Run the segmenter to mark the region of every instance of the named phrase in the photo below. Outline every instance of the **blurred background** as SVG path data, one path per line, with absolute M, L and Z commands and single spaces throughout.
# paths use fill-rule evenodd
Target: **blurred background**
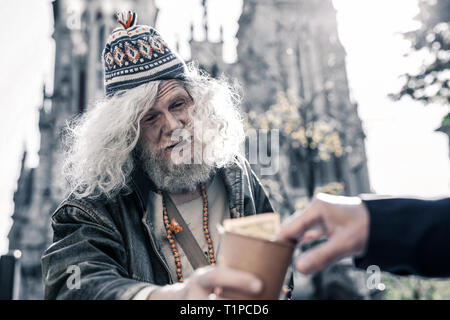
M 0 281 L 7 283 L 0 298 L 43 299 L 40 257 L 52 240 L 50 216 L 63 198 L 65 185 L 60 173 L 60 134 L 67 120 L 88 109 L 91 102 L 103 96 L 103 70 L 101 55 L 105 41 L 113 29 L 119 26 L 113 16 L 116 11 L 130 9 L 138 13 L 138 23 L 156 26 L 168 44 L 187 61 L 195 61 L 214 77 L 225 75 L 241 83 L 247 129 L 279 129 L 279 151 L 272 150 L 280 168 L 275 174 L 260 176 L 276 208 L 284 217 L 305 206 L 317 191 L 348 195 L 368 193 L 435 198 L 448 196 L 450 192 L 449 142 L 450 126 L 449 100 L 450 56 L 450 2 L 446 0 L 183 0 L 18 0 L 14 1 L 0 0 L 2 49 L 0 53 L 0 162 L 0 254 L 4 254 L 0 269 Z M 346 259 L 316 275 L 307 277 L 295 274 L 294 299 L 450 299 L 450 281 L 382 274 L 383 287 L 367 288 L 367 272 L 354 269 Z M 262 166 L 254 165 L 255 172 L 260 175 Z

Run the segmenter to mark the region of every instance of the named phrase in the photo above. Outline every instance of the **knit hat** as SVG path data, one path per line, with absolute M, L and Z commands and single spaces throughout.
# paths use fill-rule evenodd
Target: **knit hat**
M 105 93 L 107 97 L 111 97 L 117 91 L 130 89 L 146 83 L 150 81 L 173 79 L 184 79 L 186 65 L 182 59 L 175 53 L 171 51 L 165 42 L 154 28 L 144 25 L 136 25 L 137 15 L 131 11 L 128 11 L 117 14 L 118 22 L 123 26 L 118 28 L 114 29 L 107 42 L 102 54 L 105 68 Z

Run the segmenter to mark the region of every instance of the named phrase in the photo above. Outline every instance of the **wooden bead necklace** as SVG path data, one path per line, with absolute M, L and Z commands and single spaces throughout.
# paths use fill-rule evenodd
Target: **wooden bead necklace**
M 176 243 L 172 234 L 176 234 L 181 231 L 182 231 L 182 227 L 178 224 L 174 218 L 169 224 L 169 219 L 166 205 L 164 197 L 163 200 L 163 218 L 166 231 L 167 238 L 171 247 L 172 253 L 174 257 L 178 282 L 183 282 L 182 267 L 180 256 L 178 252 Z M 206 241 L 208 245 L 209 260 L 211 265 L 215 265 L 214 252 L 213 244 L 210 235 L 208 225 L 209 218 L 208 211 L 208 202 L 207 198 L 206 187 L 204 183 L 201 184 L 201 189 L 203 204 L 203 230 Z M 158 193 L 162 195 L 161 190 L 158 190 Z

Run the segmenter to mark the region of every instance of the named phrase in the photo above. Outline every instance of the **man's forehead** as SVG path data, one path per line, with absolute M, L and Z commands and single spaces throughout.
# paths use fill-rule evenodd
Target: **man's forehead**
M 157 100 L 159 100 L 163 99 L 168 96 L 169 96 L 174 93 L 186 92 L 186 91 L 183 84 L 180 80 L 172 79 L 174 80 L 165 80 L 161 82 L 158 88 Z

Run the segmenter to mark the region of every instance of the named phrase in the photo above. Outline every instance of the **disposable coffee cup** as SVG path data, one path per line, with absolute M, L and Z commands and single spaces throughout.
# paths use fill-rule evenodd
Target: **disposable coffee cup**
M 263 281 L 263 289 L 260 295 L 254 296 L 250 296 L 234 291 L 224 289 L 221 295 L 225 298 L 229 299 L 250 300 L 275 300 L 279 299 L 286 273 L 291 260 L 295 245 L 292 243 L 269 240 L 228 231 L 220 227 L 221 239 L 220 250 L 218 260 L 218 264 L 231 268 L 251 273 Z

